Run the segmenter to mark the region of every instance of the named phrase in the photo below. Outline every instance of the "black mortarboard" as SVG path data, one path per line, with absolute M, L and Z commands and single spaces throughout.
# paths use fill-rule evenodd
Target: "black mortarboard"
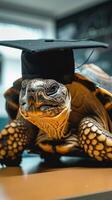
M 67 83 L 72 80 L 72 79 L 74 72 L 74 62 L 73 49 L 92 48 L 103 47 L 108 47 L 108 45 L 104 43 L 86 40 L 65 41 L 63 40 L 46 40 L 42 39 L 40 40 L 22 40 L 4 41 L 0 41 L 0 45 L 16 48 L 22 50 L 22 77 L 23 79 L 28 78 L 47 78 L 54 79 L 58 81 L 63 83 Z

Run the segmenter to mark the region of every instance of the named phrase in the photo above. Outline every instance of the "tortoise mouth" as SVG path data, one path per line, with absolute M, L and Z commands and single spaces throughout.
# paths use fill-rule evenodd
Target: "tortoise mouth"
M 51 111 L 56 109 L 61 108 L 63 109 L 64 105 L 55 104 L 51 104 L 47 103 L 46 104 L 42 103 L 41 105 L 35 105 L 31 104 L 33 105 L 28 105 L 27 110 L 27 112 L 44 112 Z
M 34 112 L 38 111 L 36 112 L 42 111 L 40 112 L 44 111 L 42 112 L 46 111 L 51 110 L 58 108 L 62 108 L 65 106 L 63 105 L 59 105 L 59 104 L 55 102 L 47 103 L 43 102 L 45 103 L 38 103 L 40 104 L 37 103 L 33 104 L 35 103 L 29 104 L 28 105 L 25 101 L 24 103 L 22 103 L 20 107 L 21 109 L 22 110 L 27 112 L 31 112 L 32 110 L 32 112 L 36 111 Z
M 46 111 L 55 109 L 59 107 L 59 105 L 55 105 L 43 104 L 45 105 L 42 105 L 37 109 L 41 111 Z
M 38 116 L 43 116 L 43 117 L 45 116 L 52 117 L 57 115 L 63 111 L 66 106 L 65 104 L 61 105 L 55 103 L 54 105 L 52 104 L 53 105 L 49 104 L 43 104 L 39 106 L 32 105 L 28 106 L 30 105 L 27 106 L 25 105 L 21 107 L 20 106 L 20 111 L 24 117 L 28 118 L 29 116 L 33 116 L 32 117 L 37 115 Z

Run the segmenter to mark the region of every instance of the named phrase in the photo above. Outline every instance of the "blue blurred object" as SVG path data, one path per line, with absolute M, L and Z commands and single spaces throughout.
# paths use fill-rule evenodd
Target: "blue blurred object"
M 4 118 L 0 117 L 0 132 L 2 130 L 4 126 L 8 123 L 9 119 L 8 118 Z

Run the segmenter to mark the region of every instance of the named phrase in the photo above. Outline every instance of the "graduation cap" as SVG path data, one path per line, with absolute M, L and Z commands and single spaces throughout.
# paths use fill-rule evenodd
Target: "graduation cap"
M 73 49 L 92 48 L 96 48 L 101 47 L 105 48 L 108 47 L 108 44 L 100 42 L 98 42 L 87 40 L 75 40 L 71 41 L 59 40 L 47 40 L 42 39 L 38 40 L 22 40 L 0 41 L 0 45 L 15 48 L 22 50 L 21 63 L 22 61 L 22 78 L 25 79 L 41 78 L 50 79 L 54 79 L 62 83 L 68 83 L 72 81 L 74 72 L 74 67 L 75 65 L 74 60 Z

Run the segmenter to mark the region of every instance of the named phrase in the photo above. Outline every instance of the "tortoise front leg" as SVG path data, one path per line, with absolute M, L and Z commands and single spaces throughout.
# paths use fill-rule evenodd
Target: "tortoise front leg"
M 9 166 L 15 166 L 20 164 L 21 160 L 21 155 L 23 151 L 27 146 L 30 142 L 31 138 L 31 134 L 29 134 L 29 129 L 27 124 L 25 124 L 23 120 L 20 120 L 16 119 L 18 120 L 13 120 L 12 122 L 5 126 L 5 128 L 1 131 L 0 136 L 0 163 Z
M 91 118 L 87 118 L 89 117 L 85 118 L 81 121 L 79 129 L 79 142 L 80 146 L 89 156 L 94 158 L 98 160 L 98 161 L 107 160 L 112 160 L 112 134 L 103 128 L 98 122 Z

